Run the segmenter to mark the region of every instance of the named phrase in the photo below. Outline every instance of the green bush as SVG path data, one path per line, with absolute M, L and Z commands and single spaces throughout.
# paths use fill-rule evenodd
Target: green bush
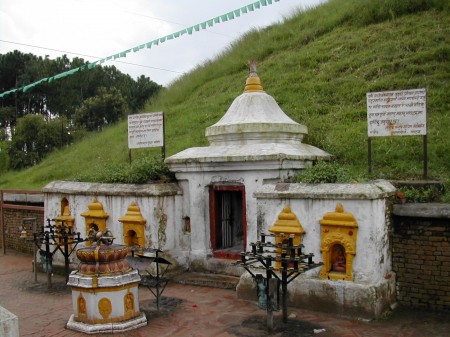
M 406 186 L 402 186 L 397 189 L 397 196 L 399 199 L 403 199 L 407 202 L 412 202 L 419 203 L 430 202 L 436 200 L 439 196 L 440 192 L 439 194 L 434 187 L 422 187 Z
M 100 165 L 97 167 L 93 174 L 82 174 L 76 177 L 75 180 L 80 181 L 107 183 L 120 183 L 139 184 L 148 183 L 152 181 L 170 181 L 174 179 L 173 173 L 171 173 L 165 163 L 160 159 L 148 157 L 143 157 L 133 161 L 131 165 L 127 163 Z
M 324 161 L 318 161 L 315 165 L 299 172 L 294 178 L 295 182 L 312 183 L 347 183 L 352 181 L 351 175 L 349 171 L 337 162 L 335 161 L 328 162 Z
M 4 173 L 8 170 L 9 164 L 9 159 L 8 148 L 9 150 L 8 143 L 5 141 L 0 141 L 0 174 Z

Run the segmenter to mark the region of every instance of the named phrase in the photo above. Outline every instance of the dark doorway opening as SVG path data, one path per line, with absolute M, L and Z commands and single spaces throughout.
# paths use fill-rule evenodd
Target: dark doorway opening
M 213 251 L 213 256 L 221 258 L 236 259 L 240 258 L 240 252 L 244 251 L 246 244 L 246 218 L 245 195 L 245 190 L 244 186 L 210 186 L 210 213 L 211 235 L 211 244 Z

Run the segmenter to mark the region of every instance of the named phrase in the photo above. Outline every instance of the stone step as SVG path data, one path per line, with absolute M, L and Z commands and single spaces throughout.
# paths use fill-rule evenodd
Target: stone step
M 240 279 L 239 277 L 235 276 L 208 273 L 190 272 L 185 272 L 178 275 L 171 279 L 170 282 L 188 285 L 201 286 L 226 289 L 235 289 Z

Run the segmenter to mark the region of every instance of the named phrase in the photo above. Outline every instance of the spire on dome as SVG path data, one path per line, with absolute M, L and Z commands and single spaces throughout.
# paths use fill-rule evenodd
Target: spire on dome
M 264 92 L 259 76 L 258 76 L 256 71 L 257 67 L 257 63 L 256 60 L 250 60 L 248 64 L 249 70 L 249 74 L 247 78 L 245 87 L 244 92 L 244 93 L 253 92 Z

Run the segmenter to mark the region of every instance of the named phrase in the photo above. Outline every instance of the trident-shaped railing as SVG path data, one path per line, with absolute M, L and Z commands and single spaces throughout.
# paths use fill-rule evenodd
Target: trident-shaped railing
M 281 299 L 283 322 L 286 323 L 288 318 L 287 307 L 287 285 L 300 275 L 308 270 L 321 266 L 323 264 L 313 262 L 314 254 L 303 254 L 303 244 L 297 245 L 293 245 L 294 235 L 278 234 L 270 234 L 260 233 L 260 240 L 251 244 L 251 252 L 241 252 L 241 260 L 236 263 L 246 269 L 255 280 L 257 284 L 257 292 L 259 305 L 261 309 L 266 309 L 268 314 L 267 321 L 268 330 L 273 330 L 273 311 L 278 311 L 280 308 L 280 284 L 281 286 Z M 281 238 L 282 243 L 277 243 L 267 242 L 265 238 Z M 257 272 L 259 270 L 264 271 L 265 275 Z

